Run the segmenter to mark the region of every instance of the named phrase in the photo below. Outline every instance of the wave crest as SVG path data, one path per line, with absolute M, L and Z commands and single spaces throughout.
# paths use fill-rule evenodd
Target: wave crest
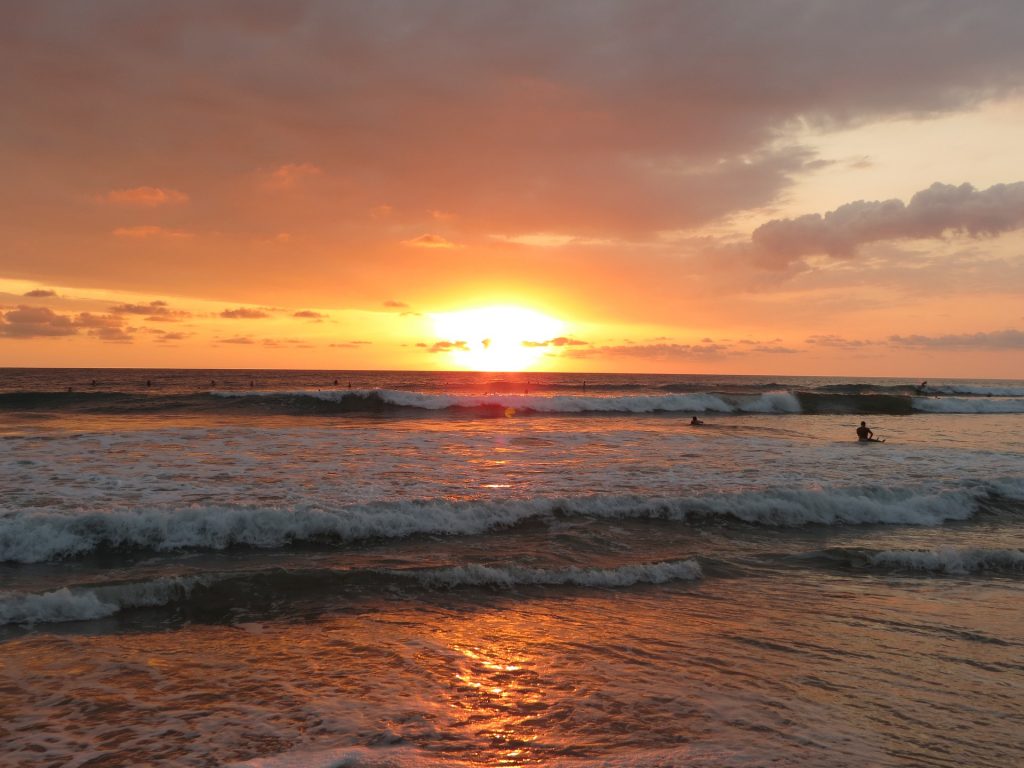
M 676 580 L 696 580 L 703 577 L 697 560 L 689 559 L 682 561 L 636 564 L 607 569 L 570 567 L 565 569 L 549 570 L 517 566 L 490 566 L 475 564 L 420 572 L 415 575 L 416 580 L 427 586 L 450 588 L 465 586 L 482 586 L 507 587 L 537 585 L 568 585 L 588 587 L 626 587 L 641 583 L 660 584 Z M 407 571 L 390 573 L 406 575 Z
M 966 520 L 993 500 L 1005 499 L 1015 508 L 1024 498 L 1024 479 L 1006 479 L 941 491 L 919 488 L 852 487 L 811 490 L 777 489 L 739 493 L 667 498 L 627 496 L 591 496 L 495 501 L 404 501 L 328 509 L 305 506 L 288 507 L 200 506 L 185 508 L 119 509 L 82 514 L 24 509 L 0 515 L 0 562 L 35 563 L 110 551 L 170 551 L 194 549 L 221 550 L 236 546 L 271 550 L 299 543 L 346 543 L 365 540 L 405 538 L 420 535 L 475 535 L 512 526 L 533 518 L 566 515 L 611 519 L 652 518 L 698 525 L 707 519 L 777 527 L 795 527 L 804 525 L 891 524 L 935 526 L 950 520 Z
M 941 549 L 939 550 L 887 550 L 873 554 L 869 559 L 870 566 L 892 569 L 958 575 L 963 575 L 984 572 L 1011 572 L 1024 573 L 1024 551 L 1017 549 Z
M 63 588 L 39 594 L 0 593 L 0 626 L 7 624 L 20 624 L 53 623 L 104 618 L 130 608 L 157 607 L 187 597 L 195 587 L 208 581 L 202 577 L 170 577 L 147 582 L 98 586 L 87 588 Z

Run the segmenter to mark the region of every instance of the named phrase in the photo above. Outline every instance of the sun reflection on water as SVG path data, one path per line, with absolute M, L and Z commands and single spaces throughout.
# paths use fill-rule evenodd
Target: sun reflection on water
M 535 671 L 536 660 L 518 650 L 513 650 L 496 643 L 490 646 L 476 645 L 454 645 L 457 669 L 453 676 L 452 693 L 448 703 L 456 726 L 473 731 L 475 737 L 490 745 L 490 756 L 496 765 L 517 766 L 538 762 L 531 745 L 537 740 L 540 721 L 547 705 L 542 676 Z

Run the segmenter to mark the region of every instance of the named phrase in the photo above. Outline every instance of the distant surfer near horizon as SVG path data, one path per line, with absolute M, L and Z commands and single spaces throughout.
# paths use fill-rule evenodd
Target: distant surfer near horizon
M 856 431 L 859 442 L 884 442 L 884 439 L 875 438 L 872 430 L 866 426 L 866 422 L 862 421 Z
M 691 420 L 690 425 L 702 425 L 705 423 L 701 420 L 697 418 L 697 416 L 693 416 Z

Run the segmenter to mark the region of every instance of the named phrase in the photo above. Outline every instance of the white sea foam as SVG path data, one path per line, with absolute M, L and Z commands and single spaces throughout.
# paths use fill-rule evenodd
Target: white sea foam
M 961 575 L 990 571 L 1003 571 L 1024 572 L 1024 551 L 1017 549 L 941 549 L 939 550 L 889 550 L 876 553 L 870 557 L 870 563 L 875 566 L 905 570 Z
M 194 548 L 219 550 L 238 545 L 267 549 L 285 546 L 291 542 L 330 538 L 348 541 L 375 538 L 398 538 L 419 534 L 474 534 L 512 524 L 551 508 L 549 502 L 458 504 L 442 500 L 430 503 L 401 502 L 353 507 L 332 511 L 314 507 L 281 508 L 214 506 L 121 510 L 85 514 L 27 511 L 0 518 L 0 561 L 31 563 L 87 554 L 103 548 L 166 551 Z
M 442 761 L 424 761 L 419 752 L 411 747 L 402 747 L 395 753 L 392 747 L 385 750 L 353 747 L 327 750 L 300 750 L 231 764 L 229 768 L 401 768 L 407 766 L 442 766 Z
M 273 507 L 219 505 L 99 511 L 91 512 L 20 510 L 0 517 L 0 561 L 31 563 L 84 555 L 106 549 L 169 551 L 193 548 L 219 550 L 238 545 L 265 549 L 283 547 L 299 541 L 353 541 L 377 538 L 402 538 L 417 535 L 473 535 L 517 524 L 529 518 L 560 513 L 605 518 L 651 517 L 694 523 L 708 517 L 719 517 L 768 526 L 790 527 L 808 524 L 903 524 L 931 526 L 971 517 L 989 492 L 1017 500 L 1024 498 L 1024 480 L 1007 480 L 991 484 L 978 484 L 942 491 L 914 488 L 866 488 L 784 489 L 669 498 L 607 495 L 498 501 L 396 501 L 329 509 L 311 506 Z
M 988 386 L 968 384 L 944 384 L 933 386 L 929 385 L 925 388 L 925 392 L 936 394 L 961 395 L 988 396 L 1017 397 L 1024 397 L 1024 387 L 1016 386 Z
M 151 581 L 62 588 L 42 593 L 0 592 L 0 626 L 11 624 L 27 625 L 101 619 L 132 608 L 157 607 L 188 598 L 197 586 L 207 586 L 245 574 L 205 575 L 157 578 Z M 694 580 L 703 578 L 699 564 L 693 559 L 683 561 L 633 564 L 610 569 L 570 567 L 565 569 L 549 570 L 518 566 L 487 566 L 478 564 L 420 571 L 379 571 L 390 576 L 413 579 L 426 587 L 449 589 L 468 586 L 512 587 L 534 585 L 546 586 L 567 585 L 604 588 L 626 587 L 641 583 L 658 584 L 679 580 Z
M 943 397 L 939 398 L 915 397 L 912 401 L 913 407 L 916 411 L 932 413 L 985 414 L 1024 413 L 1024 398 L 990 397 Z
M 166 605 L 169 601 L 187 596 L 198 584 L 205 583 L 204 577 L 169 577 L 146 582 L 71 588 L 67 587 L 39 594 L 0 592 L 0 625 L 50 623 L 98 619 L 113 615 L 125 609 Z
M 627 587 L 640 583 L 659 584 L 676 580 L 694 580 L 702 578 L 702 572 L 696 560 L 690 559 L 683 561 L 634 564 L 608 569 L 570 567 L 565 569 L 549 570 L 517 566 L 489 566 L 478 564 L 416 572 L 413 577 L 426 586 L 448 588 L 464 586 L 486 586 L 507 587 L 537 585 L 569 585 L 589 587 Z M 409 571 L 390 571 L 393 575 L 409 576 Z
M 690 522 L 701 517 L 729 517 L 748 523 L 779 527 L 795 527 L 810 524 L 831 525 L 854 524 L 893 524 L 934 526 L 950 520 L 963 520 L 972 517 L 985 490 L 978 488 L 939 492 L 930 492 L 913 489 L 859 488 L 838 488 L 817 490 L 794 490 L 778 489 L 747 493 L 717 495 L 693 498 L 636 500 L 631 507 L 613 499 L 588 499 L 578 506 L 575 501 L 564 504 L 567 511 L 605 517 L 657 517 Z

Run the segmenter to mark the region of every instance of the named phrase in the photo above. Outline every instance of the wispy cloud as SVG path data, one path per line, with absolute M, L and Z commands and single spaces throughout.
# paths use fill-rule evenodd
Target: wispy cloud
M 109 311 L 115 314 L 143 315 L 148 320 L 152 321 L 171 322 L 190 317 L 191 313 L 186 311 L 173 309 L 164 301 L 157 300 L 146 304 L 122 304 L 109 307 Z
M 696 345 L 672 343 L 660 343 L 658 344 L 631 344 L 596 346 L 585 348 L 569 349 L 564 353 L 567 357 L 582 358 L 619 357 L 644 358 L 655 360 L 682 360 L 696 358 L 717 357 L 731 351 L 729 346 L 713 343 Z
M 552 347 L 581 346 L 588 346 L 589 342 L 578 340 L 563 336 L 544 341 L 522 341 L 522 346 L 531 348 Z
M 189 201 L 189 196 L 185 193 L 173 189 L 151 186 L 139 186 L 139 187 L 111 190 L 102 197 L 107 202 L 117 204 L 144 207 L 156 207 L 171 204 L 182 204 Z
M 181 230 L 171 229 L 160 226 L 152 225 L 138 225 L 140 226 L 122 227 L 115 228 L 112 233 L 115 237 L 124 238 L 142 239 L 151 238 L 184 239 L 194 237 L 193 233 L 186 232 Z
M 323 175 L 323 169 L 316 165 L 308 162 L 294 163 L 284 164 L 265 175 L 264 184 L 267 188 L 278 190 L 288 190 L 294 188 L 301 182 L 312 177 Z
M 227 309 L 223 310 L 220 314 L 221 317 L 231 319 L 260 319 L 269 318 L 271 315 L 265 311 L 260 309 L 241 307 L 243 308 Z
M 541 232 L 516 235 L 491 235 L 492 239 L 508 243 L 535 247 L 556 248 L 574 245 L 580 246 L 609 245 L 614 244 L 614 240 L 606 238 L 595 238 L 569 234 L 547 233 Z
M 426 233 L 417 237 L 402 241 L 401 244 L 410 247 L 434 249 L 450 249 L 459 247 L 457 244 L 440 235 L 428 233 Z
M 467 341 L 453 341 L 443 340 L 435 343 L 426 348 L 429 353 L 436 353 L 450 351 L 454 350 L 469 351 L 469 346 Z M 422 346 L 418 344 L 417 346 Z
M 904 347 L 943 349 L 985 349 L 1024 350 L 1024 331 L 1012 329 L 998 331 L 934 336 L 916 335 L 905 336 L 895 335 L 889 337 L 889 342 L 894 345 Z

